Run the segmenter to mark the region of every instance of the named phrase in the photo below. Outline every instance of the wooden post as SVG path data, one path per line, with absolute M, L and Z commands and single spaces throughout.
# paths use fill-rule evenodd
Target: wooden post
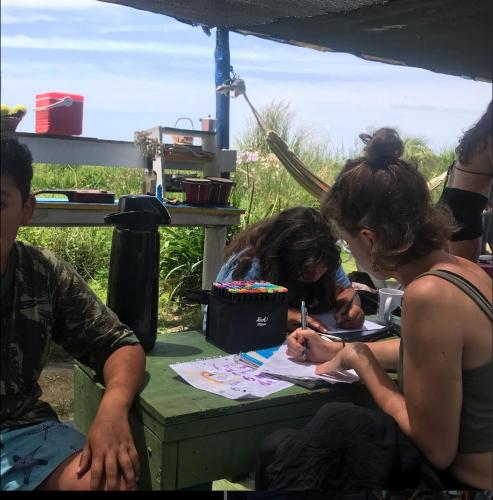
M 226 245 L 226 227 L 207 227 L 205 231 L 204 250 L 202 280 L 202 289 L 211 289 L 213 281 L 214 281 L 221 266 L 223 261 L 224 250 Z

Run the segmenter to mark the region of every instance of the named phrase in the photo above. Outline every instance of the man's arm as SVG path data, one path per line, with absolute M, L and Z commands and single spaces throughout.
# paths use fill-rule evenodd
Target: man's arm
M 102 479 L 105 479 L 107 489 L 117 489 L 119 475 L 123 474 L 128 489 L 136 489 L 139 476 L 139 458 L 132 437 L 128 421 L 128 414 L 133 401 L 142 381 L 145 367 L 145 355 L 141 345 L 128 345 L 120 348 L 113 352 L 104 364 L 103 372 L 106 388 L 95 418 L 88 433 L 86 442 L 81 457 L 78 473 L 79 477 L 90 469 L 91 473 L 91 489 L 99 489 Z

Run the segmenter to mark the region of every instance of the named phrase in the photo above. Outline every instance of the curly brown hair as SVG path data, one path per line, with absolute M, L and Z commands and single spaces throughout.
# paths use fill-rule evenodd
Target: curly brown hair
M 486 111 L 475 125 L 465 132 L 456 149 L 457 156 L 461 164 L 466 164 L 470 162 L 471 158 L 475 153 L 483 151 L 488 145 L 488 139 L 491 139 L 493 134 L 492 111 L 492 102 L 490 101 Z
M 306 300 L 309 305 L 316 299 L 325 305 L 332 307 L 335 303 L 335 274 L 341 263 L 339 250 L 330 225 L 315 208 L 295 207 L 286 210 L 275 216 L 257 223 L 238 234 L 226 248 L 225 261 L 233 255 L 238 255 L 238 264 L 233 274 L 233 279 L 242 279 L 248 271 L 254 258 L 258 259 L 262 272 L 261 279 L 287 287 L 289 291 L 289 304 L 298 308 L 301 300 Z M 324 264 L 328 270 L 317 283 L 303 283 L 300 279 L 307 267 L 318 264 Z
M 363 157 L 348 160 L 332 188 L 323 198 L 321 204 L 322 213 L 326 219 L 333 220 L 348 233 L 354 234 L 365 227 L 375 231 L 378 239 L 374 249 L 373 262 L 382 269 L 393 270 L 400 266 L 445 246 L 454 228 L 453 219 L 446 207 L 432 204 L 426 181 L 415 166 L 401 159 L 404 149 L 404 145 L 396 130 L 389 128 L 381 128 L 372 136 L 365 134 L 359 135 L 365 144 Z

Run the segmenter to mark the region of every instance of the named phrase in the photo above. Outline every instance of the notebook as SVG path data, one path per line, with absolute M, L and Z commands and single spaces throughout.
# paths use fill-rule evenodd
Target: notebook
M 300 385 L 309 388 L 313 388 L 322 384 L 342 382 L 347 383 L 357 382 L 360 379 L 354 370 L 342 370 L 330 375 L 326 374 L 318 375 L 314 372 L 318 364 L 310 362 L 295 361 L 287 355 L 287 344 L 283 343 L 255 372 L 257 374 L 264 374 Z
M 257 350 L 253 351 L 245 352 L 240 352 L 238 356 L 237 355 L 237 360 L 242 362 L 254 368 L 258 368 L 264 363 L 278 350 L 280 346 L 274 346 L 274 347 Z
M 329 329 L 329 334 L 342 338 L 347 341 L 366 341 L 373 340 L 385 336 L 393 327 L 393 325 L 382 324 L 376 321 L 365 320 L 361 328 L 355 329 L 349 329 L 339 328 L 336 323 L 335 317 L 333 312 L 327 312 L 329 313 L 313 314 L 312 316 L 325 324 Z

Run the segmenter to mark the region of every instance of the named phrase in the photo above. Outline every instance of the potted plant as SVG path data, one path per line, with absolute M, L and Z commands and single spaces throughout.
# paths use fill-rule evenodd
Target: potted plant
M 10 108 L 7 104 L 1 104 L 0 112 L 1 136 L 9 136 L 14 134 L 18 125 L 22 119 L 26 114 L 27 111 L 25 105 L 17 105 Z

